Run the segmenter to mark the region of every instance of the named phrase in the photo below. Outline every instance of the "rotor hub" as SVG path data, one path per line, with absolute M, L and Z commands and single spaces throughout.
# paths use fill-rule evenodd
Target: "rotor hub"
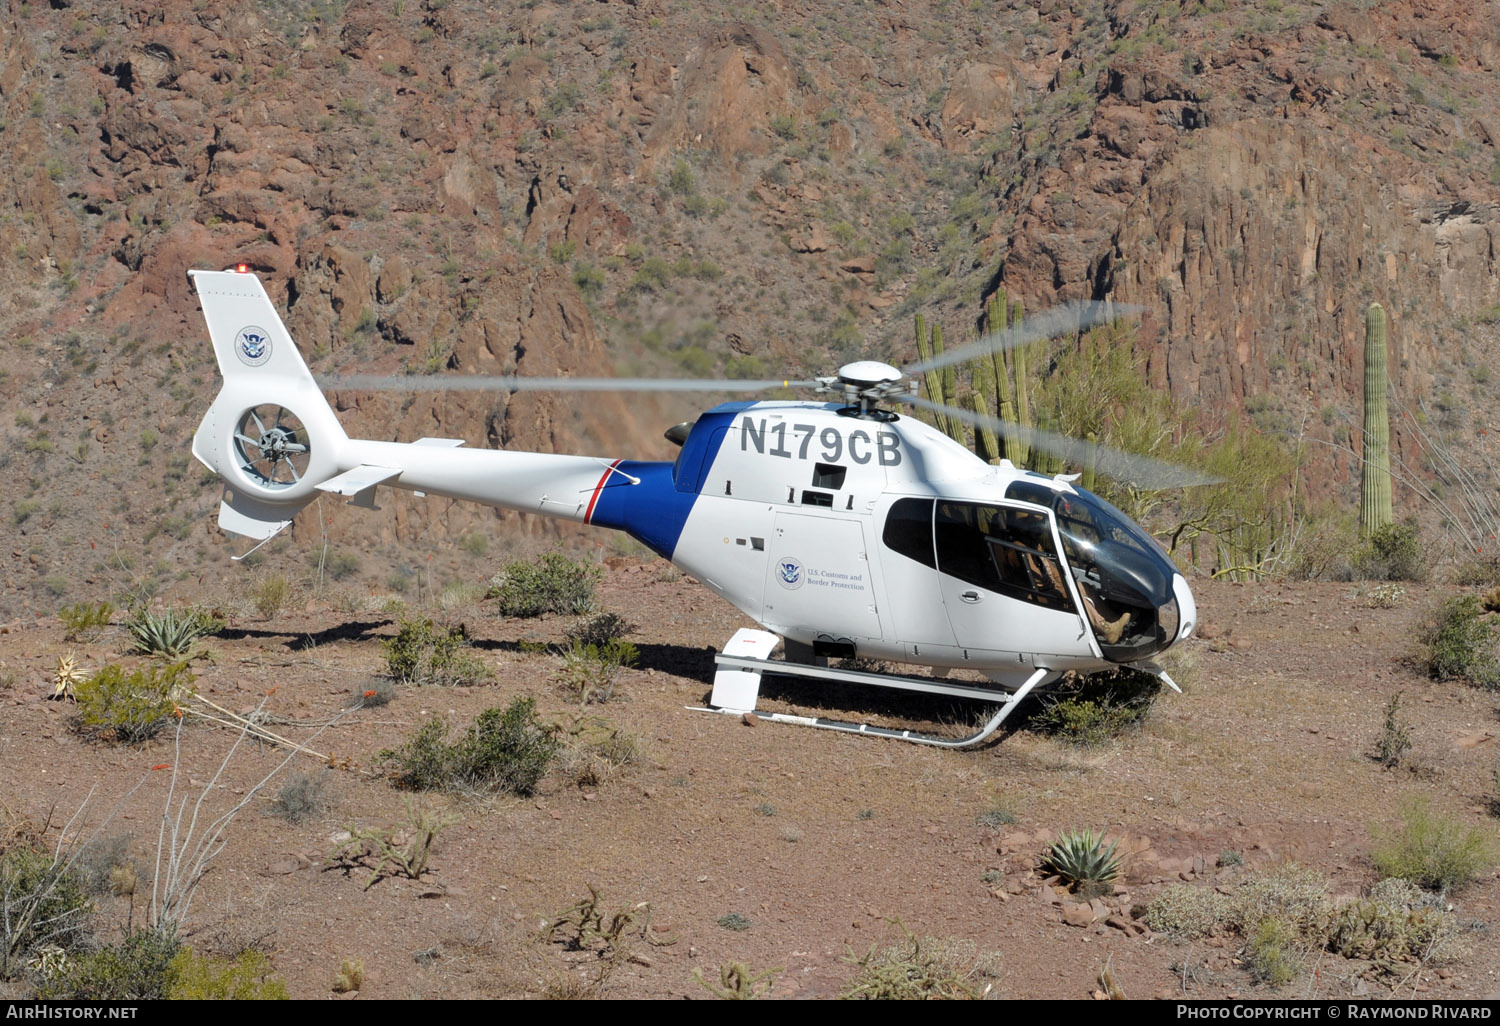
M 847 386 L 867 388 L 902 382 L 903 378 L 901 372 L 893 366 L 877 361 L 858 361 L 841 366 L 838 371 L 837 380 Z
M 841 366 L 836 376 L 818 378 L 817 393 L 840 395 L 848 405 L 840 413 L 865 419 L 891 420 L 896 416 L 889 411 L 879 409 L 876 404 L 914 393 L 916 383 L 905 378 L 896 367 L 877 361 L 858 361 Z
M 273 461 L 288 458 L 292 452 L 300 452 L 305 450 L 296 441 L 296 437 L 294 433 L 283 428 L 278 427 L 268 430 L 261 438 L 259 442 L 259 449 L 262 457 Z

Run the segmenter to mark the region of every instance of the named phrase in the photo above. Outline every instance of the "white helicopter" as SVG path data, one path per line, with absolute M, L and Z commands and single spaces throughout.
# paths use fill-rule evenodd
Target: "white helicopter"
M 682 448 L 674 463 L 462 448 L 462 440 L 431 438 L 399 443 L 348 438 L 258 279 L 244 267 L 227 271 L 191 271 L 225 383 L 193 439 L 193 454 L 225 481 L 219 526 L 263 544 L 322 491 L 372 509 L 378 485 L 435 494 L 626 531 L 767 628 L 739 630 L 719 655 L 710 706 L 717 711 L 950 747 L 973 745 L 992 735 L 1027 695 L 1070 672 L 1137 666 L 1176 687 L 1152 658 L 1191 635 L 1197 623 L 1194 595 L 1158 543 L 1120 511 L 1064 476 L 1049 477 L 1019 469 L 1006 460 L 991 466 L 934 428 L 879 405 L 896 401 L 945 411 L 975 424 L 998 421 L 919 398 L 903 371 L 871 360 L 844 365 L 836 376 L 807 381 L 691 382 L 627 379 L 431 378 L 355 376 L 328 383 L 336 387 L 411 390 L 420 388 L 757 390 L 806 387 L 842 402 L 757 401 L 724 403 L 666 434 Z M 958 739 L 755 709 L 763 672 L 888 687 L 999 703 L 992 717 L 973 735 Z M 1027 340 L 1110 318 L 1108 308 L 1088 303 L 1028 321 Z M 939 677 L 911 677 L 830 667 L 828 658 L 856 656 L 933 667 Z M 1176 484 L 1203 483 L 1156 462 L 1105 449 L 1118 476 L 1168 472 Z M 909 368 L 910 375 L 1024 339 L 990 338 Z M 1032 430 L 1033 444 L 1079 458 L 1084 444 Z M 990 685 L 942 679 L 953 668 L 975 669 Z M 785 659 L 770 658 L 784 639 Z

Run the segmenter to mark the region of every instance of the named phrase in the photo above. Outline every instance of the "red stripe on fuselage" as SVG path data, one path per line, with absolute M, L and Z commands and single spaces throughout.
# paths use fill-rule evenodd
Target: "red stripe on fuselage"
M 600 493 L 605 484 L 622 459 L 618 459 L 612 462 L 601 477 L 594 490 L 585 515 L 584 523 L 587 524 L 591 522 L 592 515 Z

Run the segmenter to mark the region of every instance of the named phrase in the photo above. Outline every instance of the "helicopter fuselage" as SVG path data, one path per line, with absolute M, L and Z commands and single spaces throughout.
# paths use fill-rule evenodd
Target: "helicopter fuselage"
M 258 280 L 250 274 L 193 271 L 225 384 L 194 437 L 193 454 L 226 480 L 219 524 L 227 530 L 263 541 L 288 526 L 296 513 L 321 492 L 340 494 L 371 508 L 378 485 L 469 500 L 625 531 L 676 564 L 768 629 L 823 656 L 859 656 L 946 668 L 969 667 L 1006 686 L 1071 671 L 1143 664 L 1193 631 L 1197 613 L 1187 584 L 1155 541 L 1123 513 L 1071 481 L 984 462 L 932 426 L 870 405 L 768 401 L 724 403 L 698 417 L 673 463 L 465 448 L 450 438 L 400 443 L 347 438 Z
M 1036 667 L 1083 670 L 1149 658 L 1192 631 L 1192 595 L 1163 552 L 1128 518 L 1071 482 L 988 464 L 925 423 L 883 412 L 868 416 L 836 403 L 728 402 L 700 416 L 674 464 L 619 461 L 601 473 L 584 515 L 586 523 L 626 530 L 768 628 L 823 655 L 868 657 L 942 667 L 971 667 L 1005 682 L 1026 678 Z M 1081 537 L 1076 514 L 1086 511 L 1090 538 Z

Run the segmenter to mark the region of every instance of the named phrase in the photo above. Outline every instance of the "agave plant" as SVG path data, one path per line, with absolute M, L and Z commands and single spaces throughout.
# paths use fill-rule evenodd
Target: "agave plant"
M 77 700 L 75 690 L 77 685 L 88 680 L 90 676 L 78 667 L 75 655 L 71 650 L 66 656 L 59 657 L 58 667 L 53 679 L 53 692 L 50 698 L 57 700 Z
M 133 640 L 132 651 L 152 655 L 176 658 L 189 654 L 199 638 L 214 631 L 217 625 L 212 617 L 193 610 L 178 612 L 170 609 L 158 614 L 144 608 L 134 615 L 127 625 Z
M 1100 893 L 1119 876 L 1123 863 L 1117 850 L 1118 842 L 1109 842 L 1106 846 L 1104 833 L 1085 829 L 1077 831 L 1066 831 L 1052 844 L 1044 861 L 1044 866 L 1064 879 L 1074 892 L 1092 897 Z

